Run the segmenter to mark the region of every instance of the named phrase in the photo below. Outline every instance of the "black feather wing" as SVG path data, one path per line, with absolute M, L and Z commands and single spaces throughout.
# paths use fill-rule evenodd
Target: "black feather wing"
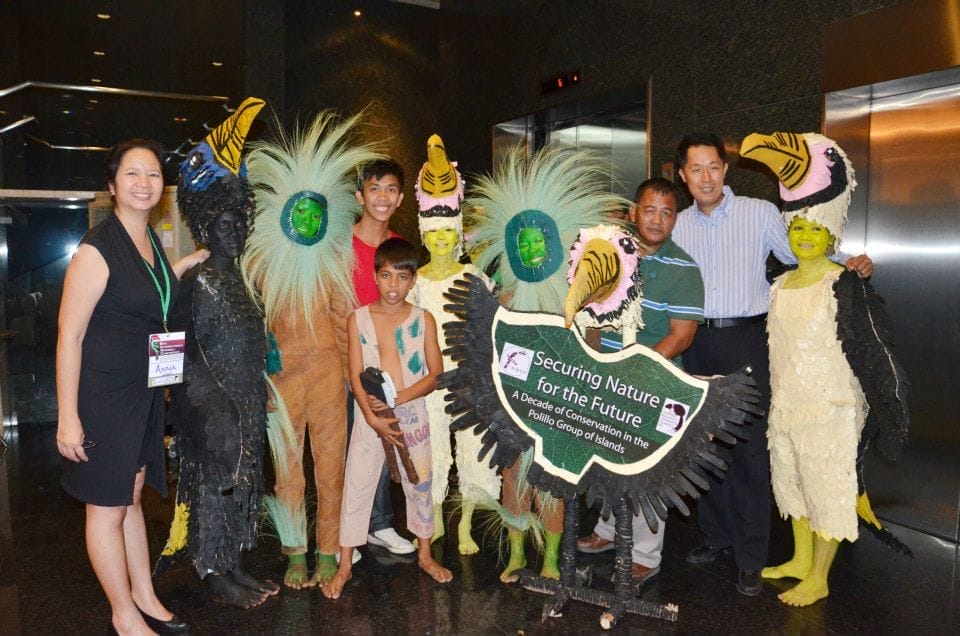
M 867 280 L 863 280 L 854 272 L 844 271 L 834 285 L 834 292 L 837 299 L 837 334 L 846 358 L 854 374 L 859 380 L 869 407 L 869 411 L 861 437 L 861 451 L 873 443 L 886 456 L 892 460 L 898 458 L 908 437 L 909 425 L 908 395 L 910 384 L 902 367 L 895 357 L 892 325 L 881 298 Z
M 639 474 L 626 476 L 614 473 L 594 463 L 578 483 L 571 483 L 544 470 L 534 462 L 527 477 L 530 482 L 558 497 L 569 497 L 586 491 L 589 504 L 600 500 L 606 507 L 623 497 L 627 498 L 635 514 L 642 512 L 650 525 L 656 528 L 657 516 L 664 517 L 668 508 L 675 507 L 686 515 L 689 511 L 683 500 L 684 495 L 697 497 L 700 491 L 708 489 L 707 472 L 722 475 L 726 469 L 725 452 L 713 439 L 734 442 L 745 435 L 742 430 L 752 415 L 759 415 L 759 395 L 747 369 L 727 376 L 709 379 L 705 403 L 680 440 L 657 465 Z M 499 470 L 514 464 L 520 453 L 533 445 L 533 439 L 514 423 L 500 403 L 494 379 L 493 362 L 494 350 L 492 328 L 495 315 L 500 306 L 481 280 L 469 274 L 453 285 L 446 295 L 451 302 L 446 308 L 460 319 L 444 324 L 448 346 L 447 352 L 458 366 L 440 375 L 439 386 L 449 389 L 447 412 L 455 416 L 450 428 L 454 430 L 472 429 L 484 437 L 480 459 L 492 451 L 490 463 Z

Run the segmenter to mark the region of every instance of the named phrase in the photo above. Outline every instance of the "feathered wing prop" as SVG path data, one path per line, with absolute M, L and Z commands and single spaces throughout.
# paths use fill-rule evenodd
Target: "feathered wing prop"
M 333 294 L 354 299 L 352 280 L 353 257 L 351 235 L 353 223 L 360 210 L 354 194 L 357 188 L 356 167 L 379 157 L 370 145 L 358 143 L 353 133 L 359 115 L 341 121 L 333 111 L 323 111 L 306 130 L 299 130 L 290 137 L 278 128 L 276 141 L 254 143 L 247 161 L 250 183 L 256 198 L 255 227 L 248 240 L 241 264 L 247 284 L 254 290 L 263 305 L 268 325 L 273 324 L 284 312 L 295 311 L 309 326 L 317 306 L 329 306 Z M 321 208 L 318 228 L 312 233 L 294 228 L 297 203 L 306 199 L 313 201 L 314 208 Z
M 470 212 L 468 251 L 480 269 L 486 271 L 495 264 L 501 275 L 502 297 L 511 309 L 523 311 L 543 311 L 561 315 L 567 289 L 566 279 L 569 248 L 574 244 L 580 230 L 611 221 L 610 212 L 629 207 L 629 201 L 606 191 L 611 176 L 597 158 L 586 152 L 544 148 L 528 159 L 524 146 L 513 146 L 493 175 L 478 177 L 471 195 L 465 202 Z M 541 233 L 546 244 L 546 255 L 541 262 L 528 266 L 522 262 L 518 248 L 519 235 L 528 227 Z
M 635 513 L 642 512 L 648 524 L 655 529 L 658 525 L 657 514 L 665 518 L 668 507 L 675 507 L 685 514 L 689 512 L 682 495 L 697 497 L 700 491 L 708 489 L 707 472 L 723 475 L 727 462 L 719 453 L 723 451 L 710 441 L 710 436 L 732 443 L 742 436 L 741 427 L 757 410 L 758 395 L 749 376 L 744 371 L 724 377 L 709 379 L 706 398 L 698 414 L 680 440 L 653 466 L 639 474 L 625 475 L 613 472 L 595 462 L 576 484 L 549 473 L 536 463 L 531 467 L 528 480 L 557 497 L 569 497 L 586 490 L 589 501 L 602 500 L 605 509 L 623 497 L 628 499 Z M 500 469 L 511 466 L 520 454 L 531 447 L 535 440 L 516 424 L 501 403 L 495 381 L 495 349 L 492 332 L 495 314 L 502 308 L 479 278 L 468 275 L 465 281 L 458 281 L 447 294 L 452 303 L 446 307 L 461 319 L 444 325 L 450 354 L 458 366 L 440 376 L 439 385 L 449 390 L 447 411 L 456 417 L 450 428 L 454 430 L 472 429 L 484 439 L 479 458 L 489 457 L 490 465 Z
M 837 299 L 837 316 L 838 338 L 846 358 L 863 391 L 870 408 L 860 437 L 857 456 L 858 502 L 858 515 L 861 525 L 893 549 L 909 555 L 912 551 L 880 523 L 872 511 L 866 491 L 864 476 L 864 460 L 869 447 L 873 445 L 892 461 L 897 460 L 908 437 L 909 425 L 908 395 L 910 386 L 903 369 L 893 354 L 893 329 L 880 297 L 869 283 L 853 272 L 844 271 L 834 286 L 834 293 Z

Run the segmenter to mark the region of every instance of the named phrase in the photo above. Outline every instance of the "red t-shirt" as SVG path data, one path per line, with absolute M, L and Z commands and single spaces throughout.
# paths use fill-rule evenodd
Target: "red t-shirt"
M 374 302 L 380 297 L 374 278 L 374 258 L 376 247 L 366 244 L 355 235 L 353 235 L 353 248 L 355 256 L 355 267 L 353 271 L 353 284 L 359 306 L 364 306 Z M 390 238 L 397 238 L 401 236 L 390 230 Z

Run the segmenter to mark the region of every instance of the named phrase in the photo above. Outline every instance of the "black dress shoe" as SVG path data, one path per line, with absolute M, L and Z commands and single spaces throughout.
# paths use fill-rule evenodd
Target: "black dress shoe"
M 703 544 L 691 551 L 686 557 L 686 561 L 691 564 L 697 565 L 701 565 L 713 562 L 720 556 L 728 552 L 731 548 L 718 548 Z
M 181 621 L 175 614 L 170 620 L 164 621 L 151 616 L 142 610 L 140 610 L 142 617 L 150 629 L 159 634 L 164 634 L 185 633 L 189 631 L 189 623 Z
M 746 596 L 755 596 L 759 594 L 763 587 L 763 583 L 760 570 L 744 570 L 739 570 L 737 588 L 739 593 Z

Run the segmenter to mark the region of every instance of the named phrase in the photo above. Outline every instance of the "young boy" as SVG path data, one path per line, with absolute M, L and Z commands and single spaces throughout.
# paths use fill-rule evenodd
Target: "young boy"
M 378 300 L 355 311 L 348 319 L 348 360 L 351 386 L 356 399 L 354 422 L 347 459 L 340 522 L 340 563 L 336 576 L 322 588 L 326 598 L 337 599 L 352 575 L 353 548 L 367 543 L 367 530 L 378 481 L 385 457 L 380 437 L 397 447 L 404 440 L 420 479 L 420 484 L 412 485 L 401 468 L 402 487 L 406 498 L 408 529 L 419 538 L 417 551 L 419 567 L 441 584 L 452 581 L 452 573 L 433 560 L 430 551 L 430 539 L 434 530 L 433 503 L 431 493 L 431 451 L 427 413 L 423 397 L 436 389 L 436 377 L 442 370 L 442 360 L 437 338 L 436 324 L 431 314 L 406 302 L 406 296 L 415 281 L 418 262 L 415 248 L 402 238 L 392 238 L 381 243 L 374 255 L 375 282 L 379 295 Z M 379 368 L 391 377 L 397 390 L 394 410 L 397 418 L 380 418 L 373 412 L 385 410 L 386 405 L 365 393 L 359 375 L 367 367 Z M 390 426 L 397 421 L 401 430 L 396 432 Z
M 374 279 L 374 254 L 377 247 L 389 238 L 398 237 L 389 227 L 389 221 L 403 200 L 404 172 L 401 166 L 391 159 L 385 158 L 363 164 L 360 180 L 355 195 L 362 208 L 362 216 L 353 228 L 353 249 L 356 263 L 353 272 L 353 284 L 359 307 L 373 303 L 380 297 Z M 393 512 L 390 500 L 388 471 L 385 466 L 381 474 L 370 522 L 368 543 L 380 546 L 396 554 L 408 554 L 416 551 L 412 543 L 398 534 L 393 527 Z M 348 394 L 348 428 L 352 430 L 353 396 Z

